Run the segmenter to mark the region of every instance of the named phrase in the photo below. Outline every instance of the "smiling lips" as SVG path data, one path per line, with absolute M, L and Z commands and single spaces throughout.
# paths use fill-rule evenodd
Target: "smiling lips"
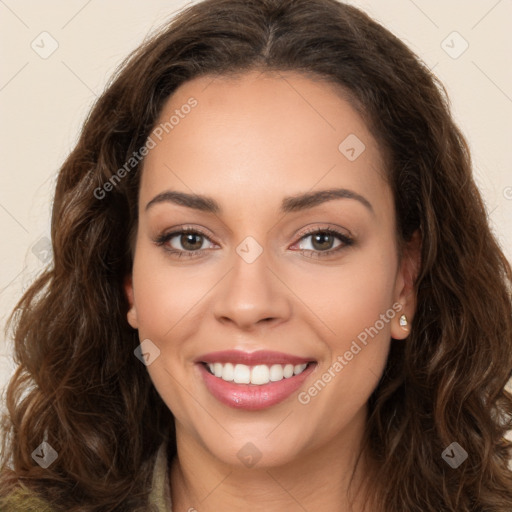
M 259 410 L 278 403 L 284 400 L 297 390 L 312 371 L 316 363 L 312 360 L 277 352 L 259 351 L 250 353 L 232 350 L 206 354 L 196 360 L 202 377 L 208 390 L 220 401 L 228 406 L 250 410 Z

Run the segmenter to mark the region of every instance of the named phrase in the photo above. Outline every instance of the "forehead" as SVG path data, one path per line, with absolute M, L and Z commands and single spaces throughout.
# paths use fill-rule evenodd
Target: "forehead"
M 383 161 L 378 145 L 361 117 L 344 96 L 342 90 L 331 83 L 295 72 L 264 73 L 252 71 L 236 76 L 203 76 L 183 83 L 166 102 L 151 136 L 156 144 L 145 159 L 141 187 L 141 199 L 146 200 L 168 188 L 213 195 L 238 207 L 260 204 L 263 196 L 269 205 L 283 196 L 315 189 L 343 186 L 373 196 L 376 202 L 386 186 Z

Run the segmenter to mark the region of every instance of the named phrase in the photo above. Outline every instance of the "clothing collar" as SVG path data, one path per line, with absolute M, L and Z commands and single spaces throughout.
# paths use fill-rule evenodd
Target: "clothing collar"
M 149 498 L 149 503 L 155 507 L 155 512 L 172 512 L 172 506 L 170 490 L 170 478 L 167 448 L 168 448 L 167 442 L 163 442 L 158 450 L 156 458 L 153 472 L 152 487 Z

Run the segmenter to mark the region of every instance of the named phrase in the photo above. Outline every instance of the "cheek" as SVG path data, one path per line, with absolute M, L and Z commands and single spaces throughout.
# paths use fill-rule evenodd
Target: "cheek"
M 340 350 L 351 340 L 366 329 L 374 325 L 381 315 L 390 310 L 393 302 L 397 260 L 393 248 L 382 241 L 349 255 L 338 267 L 320 267 L 302 275 L 295 282 L 293 288 L 323 325 L 322 329 L 333 349 Z M 383 329 L 388 335 L 390 327 L 389 321 Z
M 324 386 L 320 382 L 317 387 L 319 398 L 313 398 L 318 403 L 338 403 L 338 413 L 331 416 L 333 426 L 344 417 L 352 414 L 365 403 L 376 386 L 385 366 L 391 340 L 391 324 L 397 313 L 392 307 L 397 262 L 392 248 L 384 245 L 360 252 L 335 271 L 322 269 L 326 276 L 316 275 L 302 281 L 298 293 L 307 298 L 307 305 L 321 321 L 322 340 L 328 352 L 328 358 L 317 368 L 317 378 L 328 383 Z M 312 390 L 312 396 L 316 396 L 317 390 Z
M 152 247 L 141 244 L 136 253 L 133 269 L 133 276 L 134 296 L 138 319 L 140 336 L 151 337 L 162 340 L 169 336 L 177 323 L 193 314 L 194 307 L 208 291 L 208 283 L 199 277 L 195 278 L 190 271 L 165 261 L 165 257 Z
M 194 331 L 199 324 L 199 319 L 195 317 L 200 309 L 201 299 L 207 292 L 208 288 L 204 280 L 191 278 L 190 274 L 177 266 L 169 264 L 153 247 L 141 244 L 137 247 L 133 268 L 133 281 L 135 302 L 139 327 L 139 340 L 150 339 L 158 348 L 161 354 L 146 368 L 157 391 L 173 414 L 186 424 L 189 420 L 185 412 L 189 406 L 190 397 L 188 393 L 184 393 L 182 384 L 187 376 L 187 363 L 190 359 L 190 349 L 185 341 L 194 337 Z M 198 392 L 190 387 L 194 382 L 187 384 L 187 390 L 195 396 Z

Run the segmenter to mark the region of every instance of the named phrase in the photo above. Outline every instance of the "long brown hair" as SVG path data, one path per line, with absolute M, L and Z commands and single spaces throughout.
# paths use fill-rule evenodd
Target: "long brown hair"
M 145 368 L 132 353 L 140 341 L 125 319 L 128 306 L 122 283 L 132 266 L 130 238 L 137 226 L 137 195 L 143 160 L 119 175 L 118 171 L 145 144 L 166 99 L 185 81 L 203 75 L 225 75 L 255 69 L 279 71 L 293 70 L 334 83 L 347 91 L 386 155 L 387 177 L 394 193 L 399 243 L 405 243 L 417 229 L 422 235 L 422 263 L 416 283 L 417 309 L 407 342 L 393 343 L 384 374 L 369 401 L 369 416 L 363 449 L 370 451 L 380 466 L 373 498 L 387 512 L 417 511 L 504 512 L 512 510 L 511 444 L 504 436 L 512 427 L 512 395 L 504 389 L 512 370 L 512 271 L 488 225 L 485 207 L 473 180 L 468 146 L 452 119 L 446 93 L 434 76 L 402 42 L 358 9 L 332 0 L 207 0 L 187 8 L 142 45 L 123 63 L 85 122 L 80 139 L 60 170 L 53 207 L 52 224 L 53 263 L 22 297 L 12 316 L 17 369 L 5 393 L 8 412 L 3 419 L 3 453 L 0 496 L 23 484 L 64 512 L 144 510 L 157 448 L 166 439 L 175 454 L 174 418 L 156 391 Z M 30 454 L 45 439 L 60 455 L 49 468 L 41 469 Z M 467 460 L 455 470 L 444 461 L 441 453 L 455 440 L 468 454 Z

